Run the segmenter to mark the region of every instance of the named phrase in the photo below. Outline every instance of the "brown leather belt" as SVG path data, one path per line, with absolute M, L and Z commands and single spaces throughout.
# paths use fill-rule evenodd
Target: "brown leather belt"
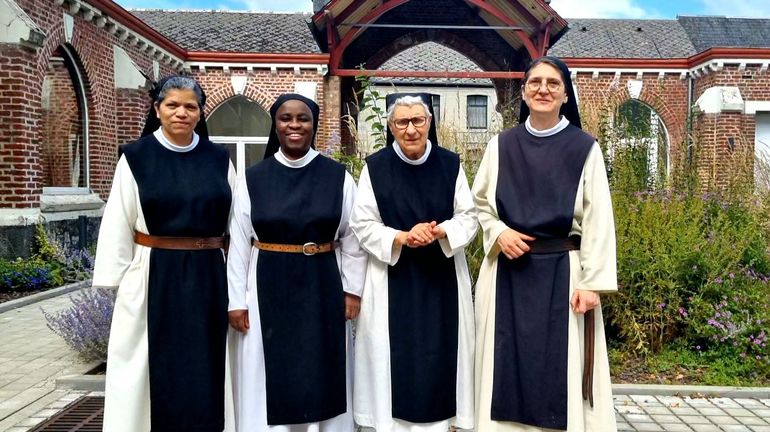
M 335 241 L 327 243 L 319 244 L 313 242 L 309 242 L 302 245 L 268 243 L 262 242 L 252 238 L 252 245 L 258 249 L 267 251 L 289 253 L 303 253 L 304 255 L 311 256 L 320 253 L 324 253 L 331 252 L 339 246 L 339 242 Z
M 180 237 L 154 236 L 135 231 L 134 236 L 135 243 L 143 246 L 160 249 L 183 250 L 227 249 L 228 243 L 228 237 Z
M 577 235 L 573 235 L 566 238 L 543 239 L 539 239 L 532 241 L 525 241 L 530 248 L 529 254 L 543 254 L 563 252 L 580 249 L 581 237 Z
M 582 378 L 582 396 L 583 400 L 588 400 L 592 409 L 594 404 L 593 395 L 593 382 L 595 339 L 595 318 L 594 309 L 587 311 L 584 315 L 584 364 Z M 534 241 L 526 242 L 530 248 L 529 254 L 543 254 L 563 252 L 580 249 L 581 241 L 581 237 L 577 235 L 573 235 L 566 238 L 544 239 L 539 239 Z

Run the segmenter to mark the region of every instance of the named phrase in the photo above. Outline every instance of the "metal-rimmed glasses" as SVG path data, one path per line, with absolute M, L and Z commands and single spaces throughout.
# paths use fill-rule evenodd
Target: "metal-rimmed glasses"
M 560 90 L 563 86 L 562 82 L 556 79 L 543 79 L 545 80 L 529 79 L 525 84 L 525 88 L 529 91 L 534 92 L 538 92 L 544 84 L 546 88 L 549 92 L 556 92 Z
M 393 125 L 398 129 L 402 130 L 407 128 L 410 122 L 415 128 L 423 127 L 426 123 L 428 118 L 425 116 L 416 116 L 409 118 L 399 118 L 393 120 Z

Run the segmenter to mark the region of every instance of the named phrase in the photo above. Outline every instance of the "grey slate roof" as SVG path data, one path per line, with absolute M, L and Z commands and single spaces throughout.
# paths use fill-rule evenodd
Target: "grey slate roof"
M 685 30 L 677 20 L 600 19 L 567 19 L 570 29 L 549 49 L 549 54 L 561 57 L 606 58 L 685 58 L 697 53 Z
M 379 69 L 384 70 L 445 71 L 483 71 L 480 67 L 458 52 L 434 42 L 426 42 L 406 49 L 384 63 Z M 406 84 L 461 85 L 491 86 L 492 82 L 488 79 L 458 78 L 379 78 L 374 80 L 376 83 L 390 82 Z
M 750 18 L 730 18 L 714 16 L 679 16 L 678 20 L 689 36 L 696 50 L 701 52 L 713 47 L 735 47 L 766 48 L 770 47 L 770 19 Z
M 130 10 L 131 13 L 188 51 L 218 51 L 270 53 L 321 53 L 306 22 L 310 20 L 310 14 L 294 13 L 272 13 L 213 11 Z

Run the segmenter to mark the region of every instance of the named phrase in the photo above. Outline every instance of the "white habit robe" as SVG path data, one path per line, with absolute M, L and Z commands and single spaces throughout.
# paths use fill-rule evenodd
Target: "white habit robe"
M 101 220 L 92 286 L 118 290 L 113 314 L 108 347 L 108 359 L 105 389 L 106 396 L 103 430 L 110 432 L 149 432 L 151 428 L 147 317 L 147 295 L 151 248 L 134 243 L 134 232 L 149 233 L 141 207 L 138 186 L 125 157 L 121 157 L 117 164 L 109 197 Z M 156 139 L 169 150 L 182 153 L 193 150 L 200 140 L 195 132 L 190 146 L 182 147 L 170 143 L 159 129 L 154 134 Z M 232 431 L 232 401 L 230 396 L 228 371 L 226 371 L 225 384 L 225 431 Z M 228 182 L 233 189 L 236 179 L 234 167 L 230 164 L 228 174 Z
M 479 221 L 483 231 L 485 255 L 475 292 L 476 322 L 476 430 L 485 432 L 522 431 L 530 432 L 551 430 L 510 422 L 491 421 L 490 417 L 493 383 L 495 336 L 495 313 L 497 261 L 500 250 L 495 240 L 507 227 L 498 217 L 496 194 L 499 160 L 498 138 L 496 135 L 488 144 L 473 185 L 474 200 L 479 211 Z M 615 231 L 610 192 L 601 150 L 595 142 L 585 162 L 577 190 L 572 225 L 569 235 L 581 235 L 581 249 L 569 252 L 571 278 L 569 296 L 577 289 L 606 293 L 617 291 Z M 582 399 L 582 375 L 584 355 L 583 325 L 584 315 L 575 313 L 569 307 L 567 379 L 567 419 L 569 432 L 616 432 L 616 426 L 605 337 L 601 307 L 595 308 L 595 356 L 593 385 L 594 407 Z M 568 126 L 569 122 L 564 117 L 552 130 L 536 131 L 527 120 L 526 126 L 529 133 L 541 137 L 553 136 Z
M 250 328 L 246 334 L 230 329 L 230 335 L 233 378 L 236 430 L 240 432 L 352 432 L 355 427 L 352 414 L 352 368 L 353 360 L 351 321 L 346 322 L 347 336 L 347 412 L 325 421 L 311 423 L 268 426 L 267 421 L 266 380 L 263 344 L 257 295 L 256 274 L 258 250 L 252 246 L 251 239 L 257 237 L 251 222 L 251 203 L 244 175 L 240 175 L 234 196 L 234 209 L 230 225 L 230 247 L 228 257 L 229 311 L 248 309 Z M 361 297 L 367 257 L 365 252 L 361 249 L 348 223 L 356 195 L 356 185 L 351 175 L 345 172 L 342 212 L 336 239 L 341 245 L 335 251 L 344 291 Z M 289 160 L 279 150 L 274 156 L 281 164 L 294 169 L 302 169 L 320 154 L 312 148 L 305 156 L 297 160 Z
M 473 240 L 478 228 L 476 212 L 466 177 L 461 164 L 455 185 L 453 218 L 439 224 L 447 233 L 446 237 L 438 241 L 446 257 L 453 257 L 456 271 L 458 295 L 458 341 L 456 403 L 456 416 L 444 421 L 416 424 L 393 418 L 391 414 L 391 381 L 388 294 L 388 267 L 397 264 L 402 247 L 392 245 L 398 230 L 384 225 L 375 197 L 368 169 L 364 167 L 360 176 L 358 196 L 351 220 L 351 227 L 370 257 L 367 270 L 360 315 L 356 327 L 356 360 L 355 375 L 356 389 L 354 397 L 355 419 L 359 425 L 371 427 L 378 432 L 445 432 L 452 426 L 461 429 L 471 429 L 473 425 L 473 361 L 474 343 L 473 312 L 470 277 L 465 256 L 465 247 Z M 432 144 L 428 142 L 425 154 L 416 161 L 407 158 L 395 142 L 391 147 L 405 163 L 417 165 L 424 163 L 429 156 Z

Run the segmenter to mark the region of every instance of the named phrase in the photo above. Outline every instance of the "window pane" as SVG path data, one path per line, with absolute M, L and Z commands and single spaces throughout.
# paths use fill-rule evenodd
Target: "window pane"
M 213 136 L 264 137 L 269 135 L 271 124 L 271 119 L 268 113 L 257 104 L 242 96 L 237 96 L 230 99 L 217 107 L 207 120 L 207 125 L 209 130 L 209 134 Z
M 263 160 L 266 148 L 266 144 L 245 143 L 245 165 L 246 169 L 259 162 Z
M 469 95 L 467 98 L 467 127 L 470 129 L 487 129 L 487 96 L 481 95 Z
M 237 168 L 237 145 L 234 143 L 218 143 L 220 144 L 228 150 L 231 162 L 233 163 L 233 166 Z

